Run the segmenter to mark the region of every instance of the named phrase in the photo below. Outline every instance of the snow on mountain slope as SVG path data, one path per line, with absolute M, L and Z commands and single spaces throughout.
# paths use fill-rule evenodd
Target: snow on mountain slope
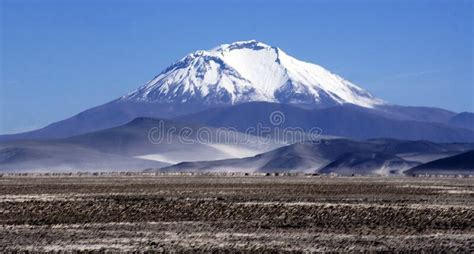
M 120 100 L 133 101 L 171 103 L 195 103 L 209 105 L 227 105 L 255 101 L 260 101 L 310 105 L 315 106 L 329 106 L 350 103 L 369 108 L 384 104 L 382 100 L 375 98 L 366 91 L 321 67 L 317 65 L 300 61 L 288 55 L 280 49 L 252 40 L 223 45 L 208 51 L 197 51 L 183 58 L 170 66 L 148 83 L 127 95 Z
M 186 161 L 186 162 L 201 161 L 205 158 L 212 158 L 212 160 L 218 160 L 250 157 L 272 149 L 269 147 L 246 147 L 245 145 L 231 144 L 221 144 L 216 143 L 212 144 L 206 144 L 197 149 L 193 150 L 189 145 L 179 150 L 174 149 L 161 151 L 158 153 L 135 156 L 135 158 L 175 164 Z

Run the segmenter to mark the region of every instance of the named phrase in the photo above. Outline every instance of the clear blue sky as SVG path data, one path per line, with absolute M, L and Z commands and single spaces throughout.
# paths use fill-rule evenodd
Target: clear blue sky
M 319 64 L 392 103 L 441 107 L 456 111 L 474 111 L 473 53 L 473 1 L 411 1 L 407 0 L 391 1 L 251 1 L 117 1 L 83 0 L 79 1 L 23 0 L 0 0 L 1 14 L 0 133 L 11 133 L 37 128 L 116 98 L 143 84 L 174 61 L 197 49 L 209 49 L 220 44 L 241 40 L 255 39 L 280 48 L 299 59 Z

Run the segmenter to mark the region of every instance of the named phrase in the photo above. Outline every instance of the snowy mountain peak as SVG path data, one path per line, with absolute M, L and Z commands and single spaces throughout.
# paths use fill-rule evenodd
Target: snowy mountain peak
M 263 49 L 273 48 L 275 48 L 261 42 L 259 42 L 255 40 L 250 40 L 248 41 L 240 41 L 229 44 L 223 44 L 211 50 L 212 51 L 229 51 L 239 49 L 261 50 Z
M 350 103 L 365 107 L 372 107 L 385 103 L 381 100 L 377 99 L 361 88 L 317 65 L 300 61 L 288 55 L 280 49 L 254 40 L 224 44 L 210 50 L 198 50 L 177 61 L 146 84 L 120 99 L 151 102 L 172 103 L 193 103 L 209 105 L 221 105 L 234 104 L 255 101 L 261 101 L 296 104 L 302 104 L 310 106 L 321 107 Z

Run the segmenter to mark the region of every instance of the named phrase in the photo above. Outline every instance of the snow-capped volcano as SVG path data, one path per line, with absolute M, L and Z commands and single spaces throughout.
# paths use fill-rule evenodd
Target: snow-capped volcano
M 443 142 L 469 142 L 474 140 L 474 132 L 468 128 L 469 124 L 459 124 L 453 120 L 457 113 L 441 109 L 425 107 L 408 107 L 390 104 L 373 97 L 366 91 L 317 65 L 300 61 L 288 55 L 280 49 L 255 41 L 246 41 L 223 45 L 207 51 L 197 51 L 179 60 L 143 86 L 128 94 L 106 103 L 83 111 L 76 115 L 34 131 L 9 135 L 0 135 L 0 141 L 59 139 L 120 126 L 140 117 L 163 119 L 173 119 L 179 122 L 199 124 L 206 126 L 233 128 L 244 132 L 261 124 L 269 124 L 269 115 L 278 110 L 285 114 L 287 121 L 281 127 L 296 127 L 307 130 L 316 126 L 324 130 L 324 134 L 360 139 L 385 137 L 400 139 L 419 139 Z M 127 138 L 123 137 L 122 141 L 128 144 Z
M 223 45 L 207 51 L 200 50 L 188 55 L 167 68 L 153 79 L 143 86 L 123 97 L 119 100 L 165 103 L 195 103 L 209 105 L 229 105 L 247 102 L 260 101 L 318 106 L 329 106 L 348 103 L 371 108 L 385 103 L 381 100 L 373 97 L 370 93 L 320 66 L 298 60 L 288 55 L 280 49 L 252 40 Z

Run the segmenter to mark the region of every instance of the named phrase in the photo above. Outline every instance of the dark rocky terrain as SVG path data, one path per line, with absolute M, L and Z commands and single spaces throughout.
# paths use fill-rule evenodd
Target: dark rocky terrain
M 473 174 L 474 168 L 474 150 L 472 150 L 467 152 L 452 156 L 432 161 L 418 166 L 411 169 L 406 172 L 408 174 L 413 174 L 417 175 L 424 174 L 446 174 L 444 175 L 452 174 Z
M 357 140 L 342 138 L 334 138 L 330 139 L 322 139 L 300 142 L 285 146 L 254 156 L 245 158 L 205 161 L 182 162 L 171 166 L 165 167 L 154 171 L 200 172 L 213 171 L 230 172 L 293 172 L 322 173 L 326 174 L 333 173 L 341 175 L 401 175 L 404 171 L 423 163 L 455 155 L 474 149 L 474 143 L 436 143 L 422 140 L 414 141 L 406 140 L 384 139 Z M 472 167 L 459 174 L 466 175 L 473 174 Z M 442 174 L 458 174 L 457 172 L 442 172 Z M 433 175 L 439 172 L 433 170 Z M 430 174 L 429 168 L 425 173 Z
M 0 252 L 22 250 L 45 251 L 105 250 L 122 251 L 146 250 L 160 252 L 169 250 L 210 252 L 215 251 L 239 252 L 244 251 L 424 251 L 472 252 L 474 248 L 474 182 L 472 178 L 407 178 L 354 177 L 258 176 L 224 177 L 220 176 L 90 177 L 61 176 L 55 177 L 14 177 L 4 175 L 0 180 Z

